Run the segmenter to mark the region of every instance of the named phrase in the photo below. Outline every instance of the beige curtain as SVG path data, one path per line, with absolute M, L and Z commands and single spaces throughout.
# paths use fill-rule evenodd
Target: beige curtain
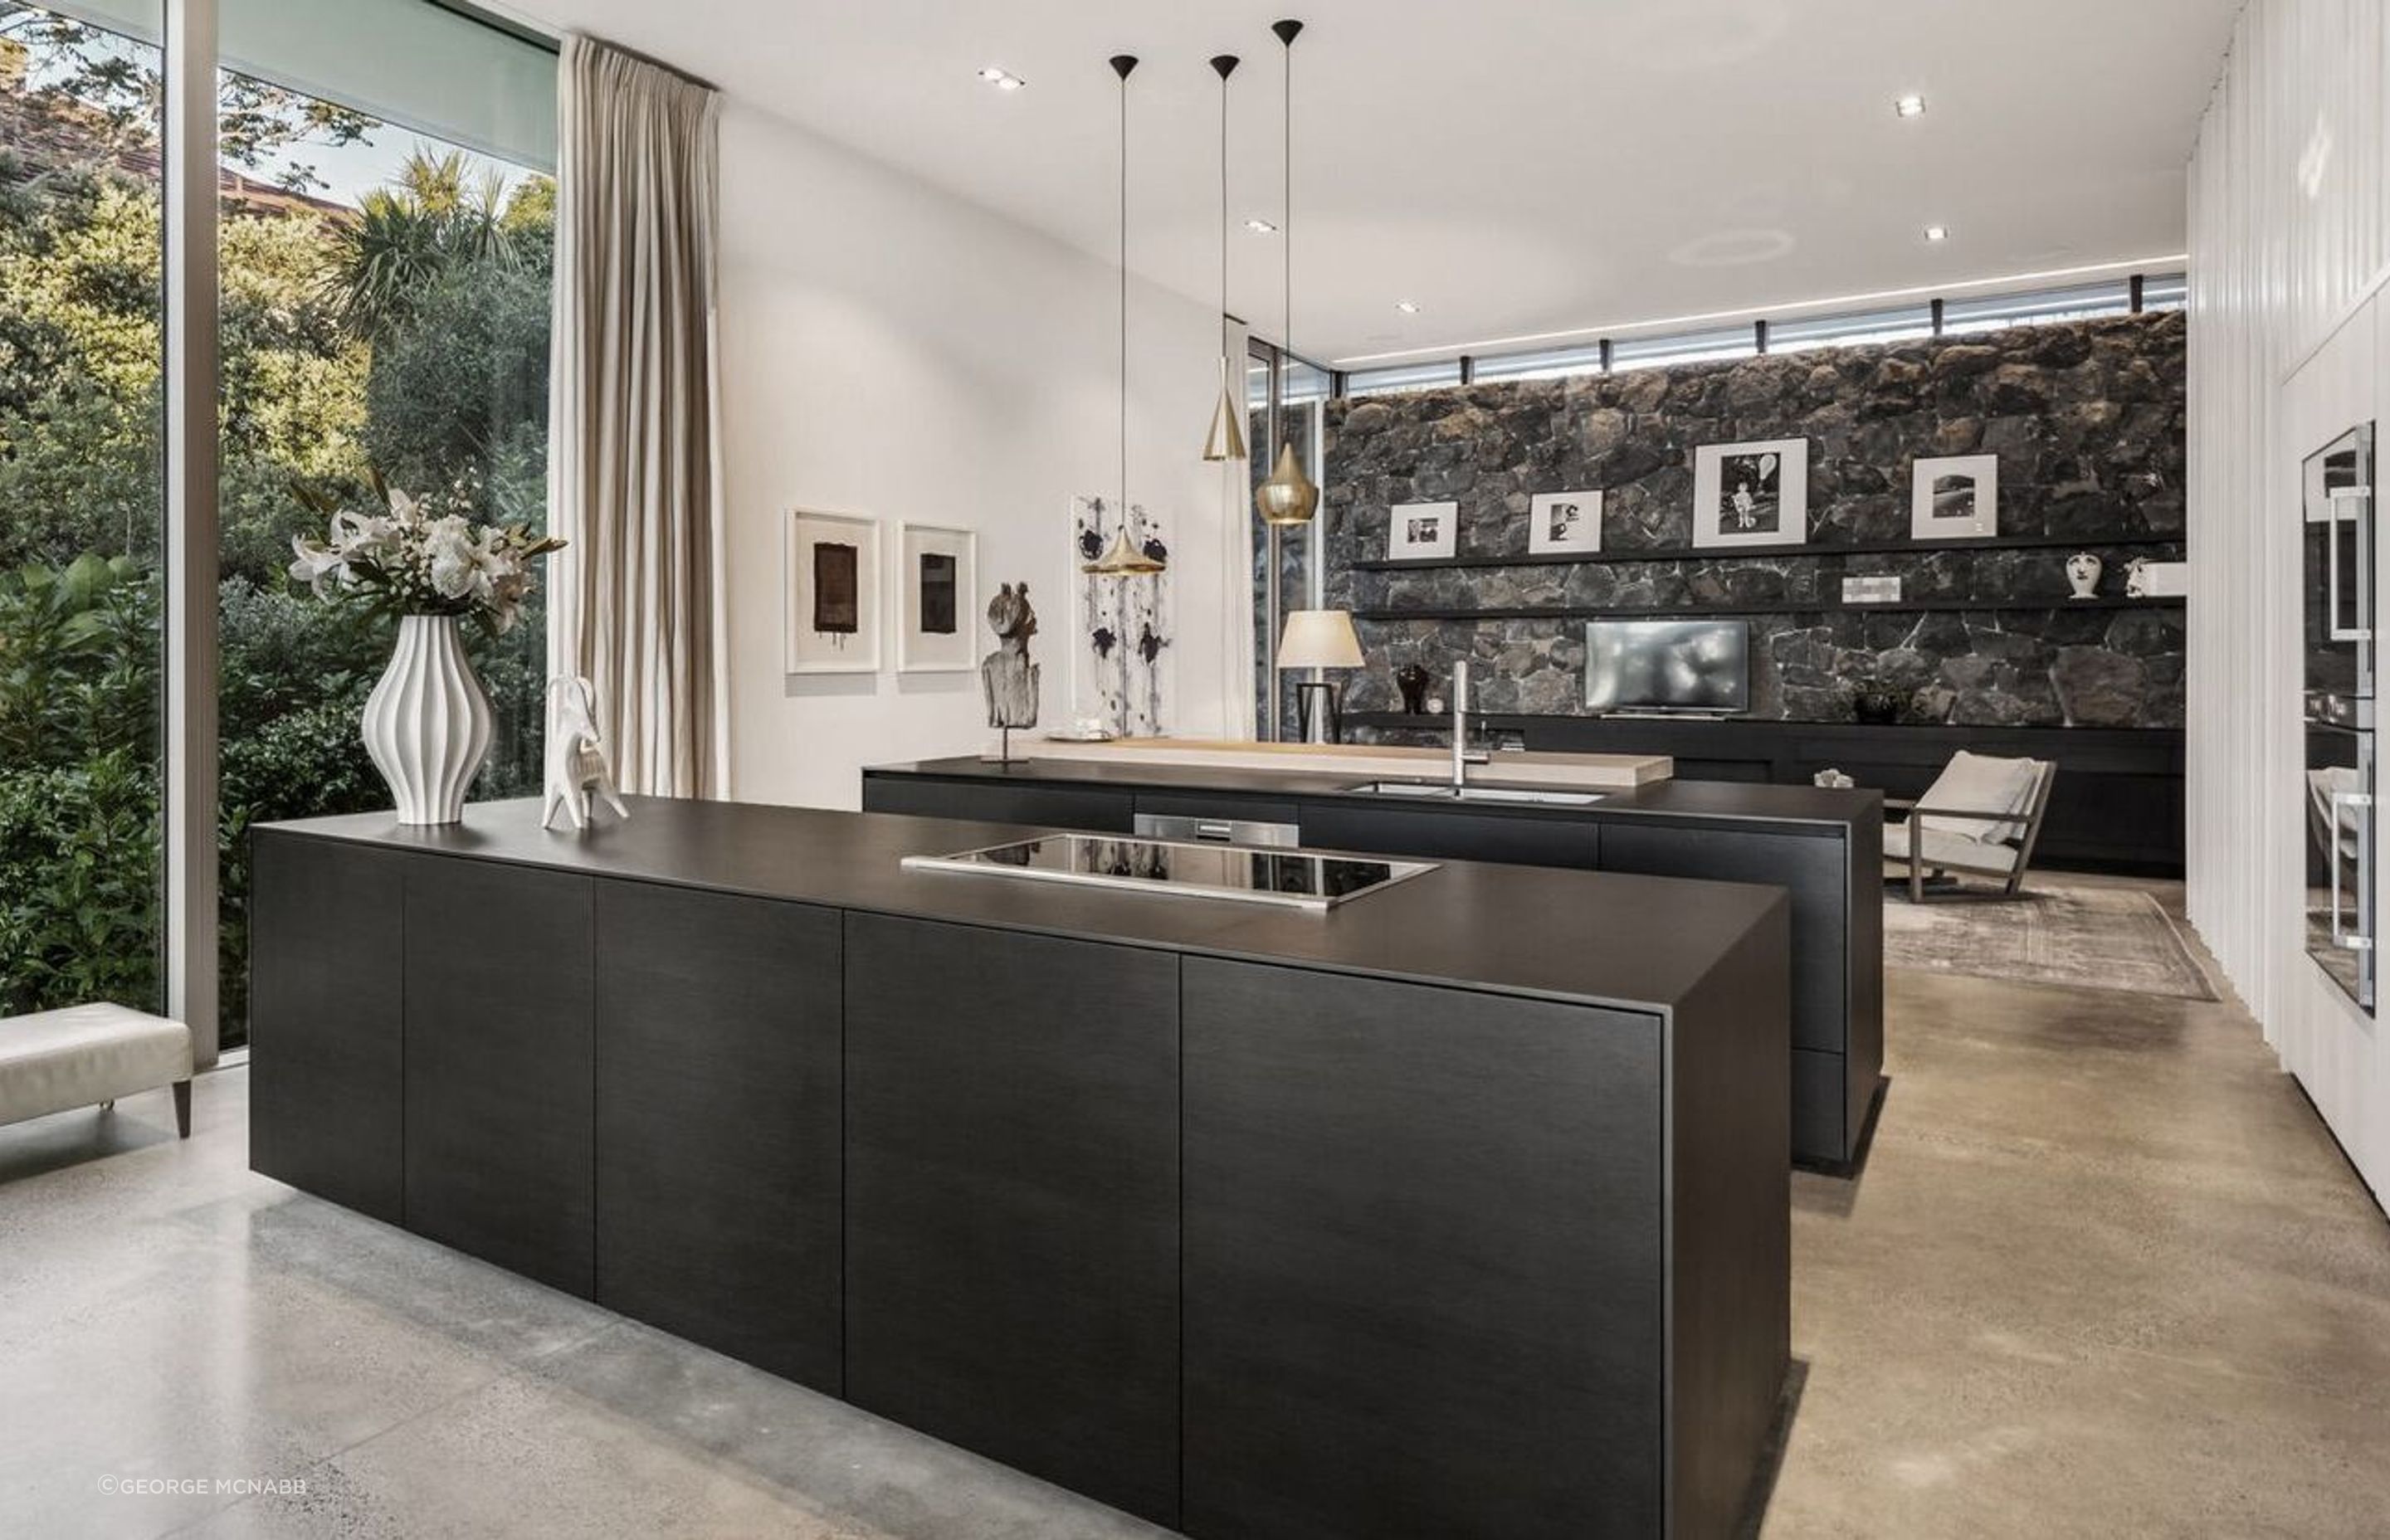
M 723 553 L 716 369 L 717 94 L 664 69 L 585 36 L 563 42 L 559 81 L 559 210 L 551 391 L 551 529 L 571 543 L 553 561 L 550 636 L 553 671 L 587 675 L 622 788 L 658 795 L 722 796 L 726 756 L 720 576 Z

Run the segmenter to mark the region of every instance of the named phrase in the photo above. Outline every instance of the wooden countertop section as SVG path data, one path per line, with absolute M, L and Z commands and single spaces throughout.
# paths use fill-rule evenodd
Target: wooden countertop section
M 1350 776 L 1356 780 L 1430 778 L 1444 774 L 1450 761 L 1449 750 L 1408 747 L 1296 744 L 1181 738 L 1129 738 L 1096 743 L 1042 740 L 1018 745 L 1022 754 L 1041 761 L 1179 766 L 1201 769 L 1291 770 Z M 1507 752 L 1500 756 L 1499 778 L 1504 784 L 1546 789 L 1613 791 L 1631 789 L 1671 779 L 1674 761 L 1667 755 Z

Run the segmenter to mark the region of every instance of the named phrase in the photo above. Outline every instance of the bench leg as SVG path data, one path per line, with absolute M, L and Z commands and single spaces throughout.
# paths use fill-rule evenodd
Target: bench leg
M 174 1083 L 172 1086 L 178 1134 L 179 1137 L 187 1138 L 190 1133 L 191 1083 L 186 1079 Z

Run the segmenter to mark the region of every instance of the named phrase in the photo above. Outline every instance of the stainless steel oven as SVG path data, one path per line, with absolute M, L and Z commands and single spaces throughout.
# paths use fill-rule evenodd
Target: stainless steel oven
M 2375 845 L 2373 431 L 2370 424 L 2352 430 L 2305 460 L 2303 476 L 2304 667 L 2304 819 L 2306 828 L 2305 919 L 2307 952 L 2340 987 L 2370 1015 L 2376 1007 Z

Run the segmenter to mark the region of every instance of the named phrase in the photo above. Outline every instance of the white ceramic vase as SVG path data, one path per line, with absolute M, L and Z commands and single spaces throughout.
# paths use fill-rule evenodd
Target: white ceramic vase
M 2095 554 L 2085 552 L 2069 557 L 2065 564 L 2065 572 L 2072 590 L 2072 597 L 2080 599 L 2096 598 L 2098 584 L 2103 571 L 2103 561 Z
M 493 717 L 488 699 L 469 661 L 456 618 L 444 616 L 404 616 L 391 663 L 368 698 L 363 720 L 363 738 L 368 753 L 392 789 L 400 824 L 438 825 L 460 822 L 469 789 L 489 750 Z

